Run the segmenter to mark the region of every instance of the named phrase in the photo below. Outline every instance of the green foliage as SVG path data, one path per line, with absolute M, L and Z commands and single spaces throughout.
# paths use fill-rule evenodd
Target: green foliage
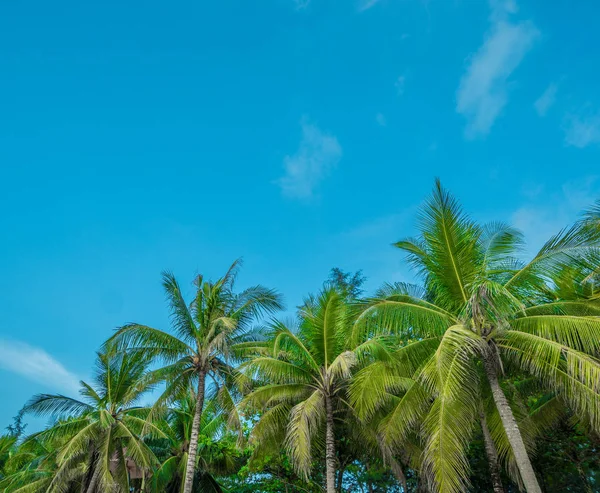
M 600 492 L 600 297 L 600 207 L 597 203 L 575 224 L 557 233 L 529 260 L 524 260 L 522 233 L 503 223 L 480 225 L 468 217 L 456 199 L 437 182 L 432 195 L 418 213 L 418 235 L 396 242 L 418 274 L 420 284 L 386 283 L 371 297 L 363 298 L 364 275 L 333 268 L 320 293 L 306 297 L 292 321 L 268 319 L 283 307 L 280 295 L 260 285 L 235 291 L 239 260 L 216 282 L 196 276 L 193 299 L 187 303 L 173 274 L 162 275 L 172 325 L 165 331 L 135 323 L 122 326 L 106 343 L 98 356 L 93 381 L 81 382 L 80 397 L 44 394 L 33 397 L 0 438 L 0 493 L 184 492 L 187 480 L 193 492 L 321 493 L 333 473 L 336 493 L 491 491 L 499 477 L 507 493 L 540 487 L 547 492 Z M 23 412 L 52 418 L 43 431 L 24 437 Z M 143 395 L 161 389 L 150 407 L 140 406 Z M 527 476 L 529 463 L 538 477 Z

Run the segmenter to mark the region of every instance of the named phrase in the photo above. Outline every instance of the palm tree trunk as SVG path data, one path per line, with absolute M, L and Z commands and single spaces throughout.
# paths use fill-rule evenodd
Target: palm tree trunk
M 515 458 L 521 477 L 524 486 L 528 493 L 541 493 L 541 489 L 534 471 L 529 457 L 520 431 L 511 409 L 499 383 L 495 364 L 491 355 L 485 355 L 483 359 L 485 371 L 492 391 L 493 398 L 499 413 L 506 434 Z
M 195 469 L 198 444 L 198 437 L 201 417 L 203 409 L 205 386 L 205 381 L 206 375 L 204 371 L 200 371 L 198 377 L 199 378 L 195 411 L 192 425 L 186 470 L 183 493 L 192 493 L 193 484 Z
M 95 490 L 100 477 L 100 469 L 101 468 L 96 465 L 94 465 L 94 472 L 87 489 L 86 493 L 94 493 Z
M 326 413 L 326 493 L 336 493 L 335 484 L 336 460 L 335 443 L 334 428 L 333 409 L 330 395 L 325 395 Z
M 501 479 L 498 455 L 497 451 L 489 430 L 484 412 L 480 410 L 480 422 L 483 434 L 484 444 L 494 493 L 505 493 L 505 491 Z

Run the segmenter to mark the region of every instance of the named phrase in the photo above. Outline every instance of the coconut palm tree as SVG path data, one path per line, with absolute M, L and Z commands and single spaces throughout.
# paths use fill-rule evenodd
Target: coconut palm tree
M 517 421 L 501 385 L 501 378 L 505 371 L 517 370 L 536 377 L 547 389 L 555 392 L 578 414 L 588 420 L 594 430 L 600 430 L 600 319 L 596 310 L 598 300 L 558 298 L 554 288 L 566 271 L 574 269 L 585 280 L 600 266 L 600 230 L 579 223 L 550 238 L 530 261 L 521 261 L 522 235 L 505 224 L 477 225 L 465 215 L 457 202 L 437 181 L 433 195 L 419 213 L 419 237 L 399 241 L 396 246 L 405 252 L 423 283 L 422 287 L 395 285 L 370 302 L 357 327 L 368 333 L 392 332 L 411 341 L 398 351 L 404 359 L 425 362 L 416 366 L 411 383 L 405 382 L 405 392 L 396 405 L 385 432 L 387 442 L 398 444 L 422 420 L 426 440 L 423 458 L 423 471 L 432 486 L 443 492 L 465 491 L 468 481 L 468 464 L 466 452 L 474 425 L 480 418 L 482 379 L 489 389 L 525 489 L 530 493 L 541 492 Z
M 344 406 L 345 390 L 352 370 L 364 357 L 386 351 L 380 338 L 353 345 L 351 337 L 355 314 L 342 293 L 331 287 L 326 287 L 319 295 L 308 298 L 300 309 L 298 326 L 277 322 L 273 323 L 271 338 L 265 343 L 256 347 L 257 356 L 242 366 L 244 372 L 259 382 L 259 386 L 243 399 L 242 404 L 263 413 L 253 430 L 251 438 L 257 446 L 256 453 L 262 453 L 264 449 L 270 447 L 277 451 L 282 443 L 289 454 L 296 470 L 307 479 L 315 453 L 324 445 L 325 450 L 326 482 L 326 493 L 335 493 L 336 461 L 336 445 L 334 423 Z
M 218 387 L 220 404 L 230 409 L 230 420 L 239 422 L 229 384 L 236 371 L 232 365 L 239 356 L 236 346 L 252 337 L 252 324 L 257 318 L 282 309 L 282 299 L 275 291 L 258 285 L 235 294 L 234 285 L 241 262 L 235 261 L 225 275 L 215 282 L 207 281 L 200 275 L 194 280 L 195 292 L 194 300 L 188 305 L 185 301 L 178 283 L 172 273 L 163 273 L 163 285 L 171 313 L 172 331 L 167 332 L 144 325 L 133 323 L 120 328 L 106 345 L 132 353 L 142 352 L 161 368 L 151 372 L 150 380 L 154 382 L 166 381 L 166 389 L 154 405 L 157 412 L 188 394 L 191 390 L 195 390 L 196 402 L 190 437 L 183 493 L 192 492 L 198 445 L 198 436 L 205 397 L 207 377 Z
M 146 420 L 149 410 L 137 405 L 145 392 L 149 389 L 145 381 L 147 363 L 140 354 L 133 355 L 105 353 L 98 353 L 95 378 L 92 384 L 81 381 L 81 400 L 61 395 L 42 394 L 33 397 L 24 408 L 24 412 L 40 416 L 51 416 L 56 422 L 45 430 L 28 437 L 24 443 L 34 442 L 35 450 L 47 450 L 42 454 L 44 464 L 56 463 L 56 469 L 50 477 L 42 471 L 34 471 L 47 492 L 67 491 L 73 483 L 80 484 L 84 492 L 116 491 L 129 492 L 130 484 L 127 462 L 133 462 L 139 470 L 147 474 L 157 462 L 155 456 L 142 439 L 142 433 L 148 436 L 163 436 L 163 432 Z

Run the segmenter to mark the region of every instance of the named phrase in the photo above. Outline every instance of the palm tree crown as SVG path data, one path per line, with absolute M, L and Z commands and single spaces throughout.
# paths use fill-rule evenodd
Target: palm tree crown
M 300 309 L 298 327 L 290 327 L 281 322 L 273 323 L 271 338 L 265 343 L 257 347 L 258 355 L 244 366 L 245 371 L 262 384 L 245 398 L 243 403 L 264 412 L 254 430 L 253 437 L 258 444 L 258 454 L 264 448 L 272 446 L 276 448 L 283 442 L 297 471 L 308 477 L 314 455 L 321 445 L 325 445 L 327 484 L 327 493 L 335 491 L 336 456 L 334 430 L 334 419 L 345 398 L 344 392 L 353 369 L 362 358 L 375 351 L 384 351 L 382 343 L 378 338 L 354 345 L 351 336 L 356 313 L 346 301 L 342 293 L 331 287 L 326 287 L 318 296 L 309 298 Z
M 197 400 L 190 440 L 184 492 L 191 493 L 196 461 L 198 434 L 204 401 L 206 377 L 210 378 L 215 385 L 220 403 L 231 411 L 230 419 L 239 425 L 239 418 L 235 411 L 234 400 L 228 384 L 236 373 L 233 365 L 240 355 L 240 344 L 252 338 L 252 322 L 258 317 L 272 313 L 282 308 L 281 297 L 274 291 L 257 285 L 237 293 L 233 289 L 241 261 L 236 261 L 223 277 L 214 282 L 207 281 L 200 275 L 194 280 L 195 298 L 190 304 L 186 304 L 178 283 L 171 273 L 163 273 L 163 285 L 171 313 L 172 331 L 168 332 L 135 323 L 120 328 L 107 344 L 132 353 L 141 352 L 162 367 L 150 373 L 150 381 L 166 381 L 166 389 L 156 402 L 155 408 L 159 410 L 183 397 L 192 389 L 196 389 Z
M 95 378 L 92 384 L 81 381 L 81 400 L 61 395 L 42 394 L 35 396 L 25 405 L 24 412 L 42 416 L 52 416 L 57 422 L 47 429 L 30 437 L 26 441 L 35 441 L 39 447 L 49 443 L 59 448 L 55 458 L 58 468 L 54 474 L 46 478 L 40 477 L 39 486 L 50 492 L 66 491 L 74 484 L 81 484 L 85 492 L 92 493 L 103 491 L 129 491 L 130 479 L 127 466 L 128 459 L 146 474 L 156 463 L 155 456 L 142 439 L 142 435 L 151 436 L 163 436 L 162 432 L 147 420 L 150 410 L 138 406 L 141 397 L 149 389 L 145 377 L 148 362 L 139 354 L 133 355 L 106 353 L 98 353 Z

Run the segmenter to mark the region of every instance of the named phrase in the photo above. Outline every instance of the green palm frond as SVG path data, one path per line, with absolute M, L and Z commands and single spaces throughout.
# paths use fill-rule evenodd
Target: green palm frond
M 115 434 L 120 437 L 126 439 L 127 449 L 127 456 L 131 458 L 138 467 L 148 470 L 158 462 L 154 454 L 148 446 L 137 435 L 133 434 L 129 427 L 125 426 L 123 422 L 117 422 L 115 428 Z
M 280 351 L 292 351 L 294 356 L 309 364 L 313 371 L 314 370 L 319 371 L 319 365 L 314 357 L 297 335 L 292 332 L 286 325 L 279 321 L 275 321 L 271 326 L 274 338 L 272 342 L 272 353 L 273 357 L 277 357 Z
M 106 342 L 106 348 L 114 347 L 121 351 L 126 350 L 131 353 L 136 352 L 141 352 L 149 358 L 155 358 L 171 364 L 184 356 L 194 354 L 194 350 L 185 342 L 166 332 L 143 325 L 132 323 L 124 326 L 118 329 L 114 335 Z
M 250 437 L 250 441 L 254 447 L 254 451 L 250 462 L 260 460 L 269 454 L 278 452 L 285 439 L 287 426 L 292 406 L 284 401 L 269 408 L 262 414 L 260 419 L 253 427 Z
M 512 328 L 516 330 L 536 335 L 542 338 L 557 342 L 573 349 L 594 355 L 600 353 L 600 317 L 595 317 L 568 315 L 561 315 L 548 314 L 544 315 L 533 315 L 516 318 L 511 324 Z
M 379 437 L 380 445 L 388 456 L 406 448 L 411 434 L 418 432 L 431 407 L 432 397 L 425 387 L 417 380 L 402 378 L 397 381 L 393 388 L 395 392 L 387 395 L 389 410 L 385 416 L 380 422 L 377 431 Z M 399 396 L 397 395 L 398 391 L 405 391 Z M 417 375 L 418 380 L 421 375 Z
M 524 315 L 528 316 L 539 315 L 566 315 L 586 317 L 596 316 L 600 316 L 600 305 L 599 300 L 591 299 L 584 299 L 580 300 L 564 300 L 554 301 L 546 303 L 538 304 L 525 308 Z
M 169 272 L 162 272 L 162 283 L 170 310 L 171 314 L 171 324 L 176 335 L 184 341 L 191 341 L 195 340 L 197 327 L 191 312 L 184 299 L 179 285 L 174 275 Z
M 353 368 L 358 364 L 358 358 L 356 353 L 352 351 L 344 351 L 334 359 L 329 367 L 329 372 L 331 376 L 331 382 L 334 383 L 337 379 L 346 380 L 350 378 Z
M 595 270 L 600 260 L 600 231 L 593 228 L 587 228 L 578 223 L 568 228 L 565 228 L 547 241 L 533 259 L 511 276 L 504 285 L 508 288 L 513 286 L 517 289 L 538 286 L 543 283 L 539 278 L 553 278 L 566 268 L 574 265 L 585 271 L 591 271 Z
M 64 418 L 81 414 L 93 410 L 92 406 L 81 401 L 62 395 L 38 394 L 28 401 L 23 408 L 23 412 L 32 414 L 36 416 L 47 416 L 51 415 L 60 418 Z
M 400 337 L 428 337 L 432 335 L 442 335 L 447 328 L 457 322 L 457 318 L 450 313 L 427 301 L 405 294 L 395 294 L 386 298 L 369 300 L 367 308 L 362 312 L 354 330 L 354 339 L 359 340 L 366 335 L 394 334 Z
M 252 375 L 259 380 L 263 380 L 275 383 L 309 383 L 313 381 L 313 374 L 303 367 L 291 362 L 285 361 L 270 357 L 258 357 L 243 365 L 244 370 Z
M 246 289 L 239 293 L 235 298 L 231 316 L 238 321 L 240 325 L 245 327 L 249 321 L 272 315 L 284 308 L 282 297 L 276 290 L 267 288 L 261 285 L 257 285 Z
M 406 390 L 408 382 L 412 382 L 416 373 L 434 354 L 439 345 L 440 338 L 434 338 L 413 342 L 393 352 L 393 361 L 378 360 L 358 371 L 352 380 L 349 390 L 350 402 L 361 419 L 369 418 L 373 413 L 388 401 L 393 400 L 397 393 Z
M 588 418 L 594 430 L 600 430 L 600 360 L 571 348 L 563 344 L 540 337 L 534 334 L 509 330 L 499 341 L 499 347 L 507 360 L 540 379 L 548 388 L 555 389 L 560 396 L 579 414 Z
M 290 383 L 288 384 L 270 384 L 262 385 L 250 393 L 242 400 L 241 407 L 244 408 L 248 406 L 259 409 L 267 409 L 273 405 L 284 403 L 292 404 L 300 401 L 308 397 L 315 389 L 303 383 Z
M 424 453 L 423 470 L 431 483 L 436 485 L 439 490 L 450 493 L 465 491 L 468 487 L 469 466 L 467 452 L 476 417 L 478 412 L 479 375 L 473 371 L 472 360 L 486 350 L 484 341 L 471 331 L 461 326 L 456 326 L 449 329 L 444 336 L 435 354 L 424 369 L 422 381 L 429 387 L 431 392 L 437 392 L 435 400 L 423 424 L 427 437 Z
M 481 253 L 483 257 L 481 264 L 482 273 L 493 273 L 493 277 L 499 277 L 498 282 L 507 281 L 502 274 L 508 270 L 510 272 L 512 268 L 506 269 L 512 262 L 515 267 L 519 264 L 514 256 L 522 251 L 524 244 L 524 239 L 521 232 L 507 224 L 500 222 L 492 222 L 483 226 L 480 239 L 479 237 Z
M 312 459 L 313 441 L 318 429 L 320 429 L 325 418 L 325 407 L 323 395 L 320 391 L 316 390 L 309 397 L 292 408 L 290 412 L 290 418 L 287 428 L 286 441 L 285 439 L 286 448 L 292 459 L 294 466 L 299 472 L 307 478 L 309 473 Z

